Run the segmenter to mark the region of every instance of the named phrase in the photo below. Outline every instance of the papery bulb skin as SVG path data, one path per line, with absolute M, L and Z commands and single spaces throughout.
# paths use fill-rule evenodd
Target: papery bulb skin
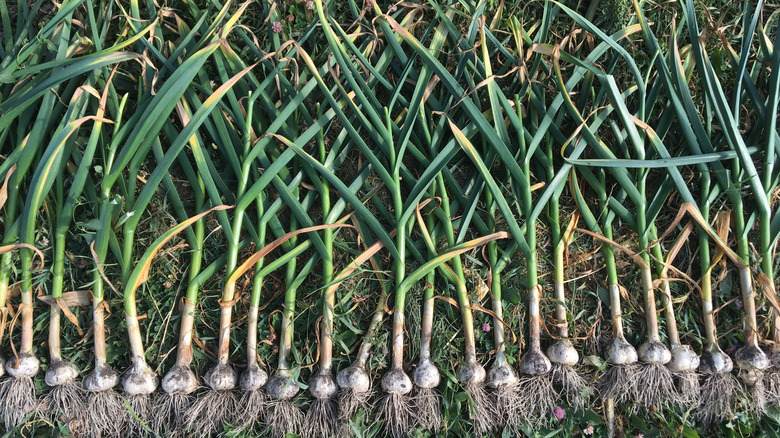
M 45 375 L 45 383 L 51 387 L 64 385 L 75 381 L 79 374 L 78 371 L 72 363 L 66 360 L 59 359 L 53 362 L 48 368 Z
M 719 350 L 713 351 L 705 350 L 701 356 L 698 370 L 704 374 L 728 373 L 733 370 L 733 361 L 727 354 Z
M 267 373 L 261 368 L 256 363 L 247 367 L 240 375 L 240 386 L 243 391 L 254 391 L 263 388 L 267 383 L 269 379 Z
M 204 376 L 204 380 L 211 389 L 218 391 L 223 391 L 232 390 L 238 386 L 238 375 L 232 366 L 228 365 L 218 364 L 207 371 L 206 375 Z
M 381 383 L 382 388 L 385 393 L 392 394 L 406 395 L 412 391 L 412 383 L 410 378 L 401 368 L 393 368 L 386 373 L 382 378 Z
M 189 394 L 195 391 L 199 387 L 197 378 L 193 371 L 188 367 L 178 366 L 170 370 L 162 379 L 161 386 L 164 392 L 171 395 L 176 394 Z
M 505 363 L 495 364 L 488 370 L 486 379 L 488 387 L 495 389 L 502 387 L 512 386 L 518 382 L 519 380 L 512 367 Z
M 554 343 L 547 349 L 546 354 L 551 362 L 571 367 L 577 364 L 579 360 L 579 355 L 572 343 L 568 340 L 561 340 Z
M 674 372 L 693 372 L 699 367 L 700 359 L 692 348 L 688 345 L 672 345 L 671 350 L 671 360 L 666 364 L 669 369 Z
M 520 366 L 520 368 L 523 374 L 535 376 L 547 374 L 551 370 L 552 365 L 549 359 L 538 349 L 531 349 L 523 357 Z
M 420 388 L 431 389 L 439 386 L 441 377 L 438 368 L 429 360 L 424 360 L 414 369 L 413 377 L 415 386 Z
M 108 364 L 103 364 L 87 376 L 84 380 L 84 385 L 87 390 L 91 392 L 100 392 L 107 391 L 115 387 L 119 382 L 119 376 Z
M 310 393 L 314 398 L 323 400 L 326 399 L 330 399 L 336 395 L 338 391 L 338 385 L 335 377 L 330 370 L 323 370 L 312 377 L 309 382 L 309 387 L 308 389 Z
M 635 348 L 625 340 L 620 338 L 616 338 L 608 345 L 606 352 L 607 358 L 609 362 L 615 365 L 625 365 L 634 363 L 638 361 L 638 354 Z
M 639 358 L 642 362 L 664 365 L 670 361 L 672 357 L 671 351 L 661 342 L 656 340 L 652 340 L 641 344 L 638 350 Z
M 13 377 L 34 377 L 38 373 L 40 366 L 39 360 L 34 356 L 30 354 L 20 354 L 18 359 L 14 358 L 8 360 L 5 364 L 6 371 Z
M 357 366 L 351 366 L 337 373 L 337 383 L 341 389 L 350 389 L 356 393 L 365 393 L 369 391 L 371 383 L 370 377 L 364 368 Z
M 266 391 L 271 398 L 278 400 L 290 400 L 299 392 L 299 388 L 294 382 L 290 373 L 284 370 L 280 370 L 271 377 L 266 385 Z

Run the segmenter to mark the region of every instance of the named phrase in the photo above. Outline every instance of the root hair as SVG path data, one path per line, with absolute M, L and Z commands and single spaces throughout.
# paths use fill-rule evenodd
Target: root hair
M 677 393 L 677 403 L 684 406 L 697 406 L 701 394 L 701 390 L 698 373 L 691 371 L 685 372 L 673 372 L 673 378 L 676 383 Z
M 271 400 L 269 406 L 266 417 L 266 423 L 270 429 L 270 436 L 273 438 L 282 438 L 289 434 L 294 434 L 299 432 L 303 425 L 304 416 L 300 408 L 294 404 L 289 400 Z
M 560 389 L 561 398 L 576 410 L 582 410 L 585 405 L 585 401 L 592 394 L 593 390 L 587 382 L 573 367 L 557 363 L 553 363 L 550 373 L 554 386 Z
M 652 407 L 661 408 L 674 402 L 680 398 L 675 387 L 672 373 L 666 366 L 656 363 L 644 363 L 640 366 L 638 380 L 642 384 L 636 386 L 637 396 L 638 403 L 648 409 Z
M 185 416 L 192 403 L 192 398 L 189 394 L 177 393 L 173 394 L 163 393 L 154 398 L 151 421 L 152 429 L 156 436 L 163 436 L 174 437 L 183 436 L 185 425 Z
M 434 388 L 417 388 L 412 397 L 412 405 L 416 414 L 416 425 L 422 429 L 437 432 L 441 429 L 441 397 Z
M 475 434 L 478 436 L 483 436 L 498 426 L 497 415 L 490 397 L 482 384 L 468 384 L 464 386 L 465 391 L 468 395 L 470 400 L 469 407 L 469 411 L 470 417 L 473 423 Z
M 151 395 L 147 394 L 136 394 L 128 397 L 127 399 L 132 410 L 129 415 L 128 434 L 135 437 L 143 437 L 147 436 L 152 432 L 150 427 L 151 423 L 152 411 Z
M 356 392 L 351 388 L 341 389 L 337 396 L 337 401 L 339 408 L 339 416 L 342 421 L 347 422 L 356 416 L 359 410 L 362 409 L 367 412 L 373 411 L 373 406 L 370 401 L 374 391 L 370 389 L 368 391 L 360 392 Z
M 31 414 L 39 412 L 39 406 L 35 396 L 34 384 L 30 377 L 11 377 L 0 383 L 0 408 L 5 424 L 6 429 L 10 431 L 17 426 L 21 424 Z
M 88 393 L 87 402 L 86 426 L 88 431 L 93 432 L 95 436 L 116 437 L 122 436 L 126 430 L 129 414 L 124 405 L 124 400 L 115 390 L 111 389 L 106 391 Z
M 208 389 L 201 394 L 186 412 L 185 430 L 199 436 L 209 436 L 222 433 L 225 422 L 231 422 L 238 409 L 238 401 L 234 391 L 230 390 L 223 391 L 219 391 Z
M 306 437 L 319 438 L 330 438 L 338 435 L 339 424 L 338 419 L 338 406 L 335 400 L 331 398 L 316 398 L 310 406 L 306 414 L 302 435 Z
M 75 434 L 83 434 L 83 428 L 84 416 L 87 409 L 86 392 L 84 388 L 78 383 L 70 380 L 69 382 L 51 387 L 51 388 L 45 399 L 48 419 L 53 422 L 59 421 L 67 425 L 71 432 Z
M 518 384 L 518 402 L 516 411 L 512 417 L 515 422 L 512 427 L 516 429 L 520 426 L 519 422 L 524 421 L 535 429 L 544 425 L 550 420 L 552 411 L 555 406 L 558 395 L 555 391 L 551 374 L 547 373 L 542 375 L 530 375 L 522 376 Z
M 780 406 L 780 372 L 774 369 L 772 370 L 765 371 L 764 376 L 764 386 L 766 403 L 771 406 Z
M 244 391 L 239 402 L 239 412 L 235 419 L 235 425 L 240 430 L 251 430 L 255 423 L 264 421 L 269 404 L 269 398 L 261 388 L 256 390 Z
M 705 374 L 704 376 L 697 408 L 694 412 L 694 418 L 700 421 L 704 424 L 710 424 L 726 420 L 732 416 L 732 407 L 737 399 L 744 395 L 741 384 L 736 376 L 729 372 Z
M 402 438 L 408 436 L 414 421 L 414 413 L 409 398 L 405 395 L 394 393 L 388 393 L 381 398 L 379 402 L 379 410 L 377 416 L 379 420 L 383 422 L 384 428 L 386 435 L 394 438 Z
M 766 392 L 764 381 L 765 380 L 763 371 L 757 371 L 758 377 L 756 381 L 753 385 L 747 385 L 748 401 L 746 408 L 746 411 L 756 415 L 760 418 L 764 414 L 767 405 Z
M 492 392 L 493 404 L 496 416 L 496 426 L 499 427 L 507 426 L 512 418 L 518 413 L 517 411 L 520 406 L 519 397 L 520 386 L 518 382 L 508 384 L 500 385 Z
M 636 398 L 636 386 L 638 374 L 638 365 L 633 364 L 609 364 L 607 370 L 597 382 L 597 388 L 603 399 L 613 399 L 616 404 L 623 404 L 627 402 L 633 402 Z

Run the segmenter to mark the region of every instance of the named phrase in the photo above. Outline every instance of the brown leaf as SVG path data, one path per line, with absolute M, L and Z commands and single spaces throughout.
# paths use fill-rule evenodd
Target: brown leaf
M 11 176 L 17 168 L 16 164 L 13 164 L 8 171 L 5 177 L 4 183 L 0 189 L 0 208 L 2 208 L 4 204 L 7 200 L 7 196 L 8 184 Z
M 74 314 L 70 311 L 69 307 L 62 298 L 55 299 L 58 306 L 69 321 L 75 325 L 79 335 L 83 335 L 83 331 L 81 329 L 79 325 L 78 320 Z
M 75 325 L 80 336 L 83 336 L 83 332 L 80 327 L 76 316 L 70 311 L 69 307 L 76 306 L 81 307 L 90 305 L 90 291 L 86 290 L 82 291 L 72 291 L 63 293 L 61 298 L 54 298 L 49 295 L 43 295 L 39 292 L 37 299 L 51 306 L 55 306 L 60 309 L 69 321 Z
M 725 239 L 715 233 L 699 212 L 697 207 L 685 201 L 682 205 L 678 215 L 679 216 L 687 212 L 715 242 L 719 249 L 721 249 L 725 254 L 738 268 L 742 268 L 746 267 L 745 262 L 741 260 L 737 254 L 730 248 L 728 246 Z
M 100 261 L 98 256 L 94 249 L 95 241 L 92 241 L 89 247 L 92 256 L 99 273 L 103 279 L 108 285 L 115 294 L 121 296 L 120 292 L 114 287 L 113 283 L 109 280 L 104 271 L 102 266 L 102 262 Z
M 74 291 L 64 292 L 57 303 L 60 304 L 60 300 L 66 307 L 71 307 L 75 306 L 80 307 L 84 307 L 90 305 L 91 295 L 91 291 L 87 290 L 81 290 L 79 291 Z M 42 295 L 38 294 L 37 299 L 47 304 L 52 305 L 56 300 L 49 295 Z
M 646 269 L 648 268 L 647 264 L 641 256 L 624 246 L 620 244 L 597 233 L 581 228 L 577 228 L 577 231 L 581 232 L 599 240 L 609 244 L 625 253 L 636 263 L 642 268 Z
M 0 254 L 4 254 L 12 251 L 18 249 L 23 248 L 28 249 L 34 251 L 35 255 L 39 257 L 40 264 L 31 266 L 31 269 L 35 270 L 43 267 L 45 258 L 43 253 L 39 249 L 32 245 L 24 243 L 18 243 L 2 246 L 0 246 Z M 35 259 L 33 257 L 33 262 Z
M 626 288 L 622 285 L 618 284 L 618 288 L 621 298 L 624 302 L 630 302 L 630 297 L 627 288 Z
M 780 302 L 778 299 L 773 282 L 769 279 L 767 275 L 763 273 L 758 273 L 758 281 L 761 286 L 762 292 L 767 299 L 771 304 L 776 312 L 780 312 Z

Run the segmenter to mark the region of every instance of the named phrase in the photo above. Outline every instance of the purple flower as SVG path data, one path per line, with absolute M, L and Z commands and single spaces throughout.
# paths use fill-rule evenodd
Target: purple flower
M 644 438 L 644 435 L 641 433 L 640 433 L 636 435 L 635 438 Z
M 272 24 L 272 31 L 275 33 L 280 33 L 282 30 L 282 24 L 278 21 L 274 21 Z
M 583 430 L 583 434 L 586 435 L 590 436 L 593 435 L 595 430 L 594 429 L 593 425 L 589 425 Z
M 308 0 L 306 3 L 306 8 L 309 10 L 313 10 L 315 9 L 315 5 L 313 1 L 312 0 Z
M 489 324 L 487 323 L 483 323 L 481 327 L 482 331 L 486 333 L 490 332 L 491 329 Z
M 564 409 L 560 406 L 556 406 L 553 410 L 553 414 L 558 421 L 559 419 L 559 421 L 563 419 L 565 415 Z
M 734 302 L 737 308 L 743 308 L 743 303 L 741 299 L 740 298 L 736 298 Z

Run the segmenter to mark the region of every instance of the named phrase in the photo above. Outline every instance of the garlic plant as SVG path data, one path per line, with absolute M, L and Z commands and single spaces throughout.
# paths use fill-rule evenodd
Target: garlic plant
M 0 338 L 8 331 L 10 343 L 0 362 L 0 413 L 9 435 L 42 434 L 51 422 L 62 433 L 108 436 L 253 434 L 333 437 L 367 425 L 395 437 L 421 433 L 475 435 L 538 431 L 543 426 L 562 426 L 558 404 L 580 411 L 603 408 L 611 431 L 618 415 L 650 416 L 657 409 L 692 410 L 684 420 L 708 429 L 736 414 L 755 419 L 780 401 L 780 307 L 774 282 L 780 221 L 776 213 L 780 53 L 773 42 L 777 16 L 764 1 L 743 7 L 739 34 L 711 27 L 720 11 L 700 10 L 689 0 L 666 22 L 656 7 L 636 1 L 627 25 L 609 35 L 593 23 L 601 12 L 593 5 L 584 15 L 556 1 L 517 9 L 503 2 L 397 3 L 345 1 L 184 3 L 175 8 L 150 2 L 64 2 L 18 2 L 0 7 Z M 596 386 L 603 404 L 589 402 L 591 373 L 584 369 L 581 335 L 597 300 L 581 300 L 603 283 L 611 328 Z M 723 277 L 738 285 L 744 318 L 741 335 L 733 333 L 733 322 L 716 316 Z M 180 231 L 187 235 L 173 251 L 183 286 L 159 288 L 151 279 L 166 272 L 153 258 Z M 420 339 L 409 339 L 408 299 L 413 287 L 422 288 Z M 566 264 L 566 248 L 592 241 L 589 265 L 599 273 Z M 370 356 L 386 314 L 392 314 L 390 357 Z M 354 274 L 379 278 L 348 305 L 347 280 Z M 148 219 L 168 207 L 176 223 L 166 230 L 150 228 Z M 474 310 L 492 312 L 491 335 L 476 332 Z M 491 287 L 472 291 L 467 274 L 475 264 Z M 91 338 L 77 339 L 68 324 L 87 320 Z M 701 319 L 691 318 L 688 300 L 700 292 Z M 616 250 L 632 258 L 632 268 L 620 273 Z M 703 344 L 700 358 L 692 335 L 700 322 Z M 320 336 L 315 341 L 301 321 L 316 321 Z M 372 379 L 381 375 L 382 396 L 374 397 Z M 358 272 L 369 260 L 375 273 Z M 514 346 L 510 330 L 526 342 Z M 520 288 L 523 305 L 512 304 Z

